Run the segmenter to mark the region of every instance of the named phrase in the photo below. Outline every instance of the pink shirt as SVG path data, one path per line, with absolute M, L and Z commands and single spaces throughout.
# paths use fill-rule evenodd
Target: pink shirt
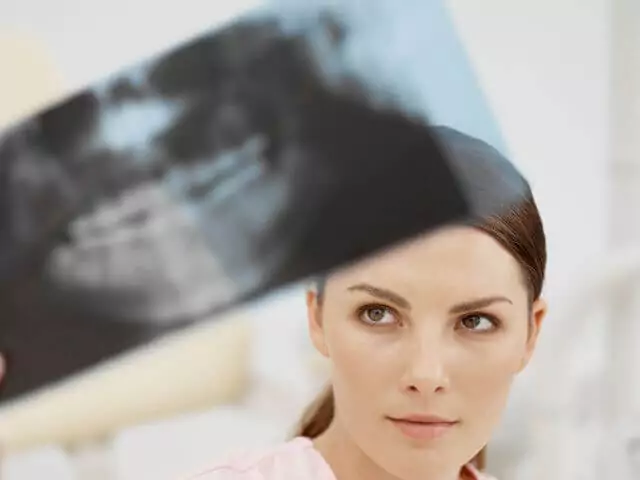
M 337 480 L 331 469 L 319 452 L 315 449 L 311 440 L 307 438 L 299 437 L 268 450 L 255 453 L 246 453 L 234 456 L 229 460 L 189 478 L 188 480 Z M 480 473 L 473 466 L 467 466 L 464 473 L 469 480 L 495 480 L 490 477 Z

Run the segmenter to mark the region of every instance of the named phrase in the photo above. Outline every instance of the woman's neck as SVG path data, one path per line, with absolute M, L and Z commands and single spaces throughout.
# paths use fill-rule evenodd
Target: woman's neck
M 322 455 L 334 474 L 337 480 L 360 480 L 364 478 L 368 480 L 457 480 L 461 479 L 460 468 L 427 478 L 423 476 L 418 479 L 400 478 L 393 475 L 382 468 L 362 451 L 347 432 L 342 429 L 338 422 L 334 421 L 326 431 L 313 441 L 316 450 Z

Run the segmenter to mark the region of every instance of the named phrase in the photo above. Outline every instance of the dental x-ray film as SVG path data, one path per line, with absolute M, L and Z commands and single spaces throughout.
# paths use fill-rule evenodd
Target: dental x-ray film
M 283 286 L 306 279 L 351 262 L 424 231 L 508 204 L 526 189 L 509 163 L 497 162 L 494 171 L 477 171 L 455 164 L 456 150 L 480 148 L 441 124 L 451 124 L 446 98 L 484 125 L 495 128 L 452 27 L 446 23 L 437 2 L 423 2 L 441 14 L 423 25 L 413 21 L 409 6 L 395 4 L 396 17 L 373 9 L 297 7 L 276 3 L 254 11 L 93 84 L 59 104 L 13 126 L 0 136 L 0 348 L 10 367 L 0 398 L 3 403 L 51 385 L 175 330 L 193 324 Z M 396 38 L 383 36 L 395 17 L 400 30 L 415 34 Z M 418 42 L 428 30 L 428 49 Z M 483 195 L 474 190 L 479 178 Z M 413 87 L 401 83 L 411 76 Z M 382 48 L 394 44 L 395 52 Z

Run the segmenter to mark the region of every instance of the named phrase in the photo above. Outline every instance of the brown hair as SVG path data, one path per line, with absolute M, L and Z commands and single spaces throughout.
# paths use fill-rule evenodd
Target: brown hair
M 545 233 L 539 211 L 527 182 L 518 199 L 507 206 L 494 210 L 493 214 L 477 216 L 470 224 L 489 235 L 502 245 L 517 261 L 522 269 L 523 277 L 531 303 L 540 297 L 544 280 L 547 258 Z M 308 408 L 301 420 L 296 435 L 315 439 L 326 430 L 333 420 L 335 407 L 332 388 L 329 386 Z M 445 136 L 457 136 L 456 141 L 460 140 L 472 144 L 473 155 L 468 155 L 471 150 L 453 155 L 454 162 L 462 163 L 472 157 L 478 161 L 469 169 L 475 173 L 467 178 L 467 189 L 476 188 L 476 194 L 482 191 L 484 202 L 487 194 L 486 180 L 479 180 L 476 174 L 478 167 L 485 168 L 489 161 L 494 162 L 501 159 L 498 153 L 487 145 L 451 130 L 445 130 Z M 485 466 L 486 448 L 483 448 L 471 461 L 478 469 L 483 470 Z M 324 282 L 321 278 L 318 284 L 318 296 L 322 297 Z M 496 185 L 495 180 L 491 180 L 491 185 Z M 497 169 L 496 173 L 500 176 L 501 170 Z M 459 148 L 461 143 L 453 145 Z M 497 197 L 503 194 L 498 192 Z

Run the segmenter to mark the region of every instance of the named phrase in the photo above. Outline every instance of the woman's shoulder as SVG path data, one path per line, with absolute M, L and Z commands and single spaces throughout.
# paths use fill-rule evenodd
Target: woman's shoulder
M 186 478 L 185 480 L 268 480 L 288 478 L 293 478 L 303 480 L 336 480 L 328 466 L 318 452 L 313 448 L 313 444 L 309 439 L 299 437 L 277 446 L 257 451 L 247 451 L 232 455 L 204 470 L 199 473 Z

